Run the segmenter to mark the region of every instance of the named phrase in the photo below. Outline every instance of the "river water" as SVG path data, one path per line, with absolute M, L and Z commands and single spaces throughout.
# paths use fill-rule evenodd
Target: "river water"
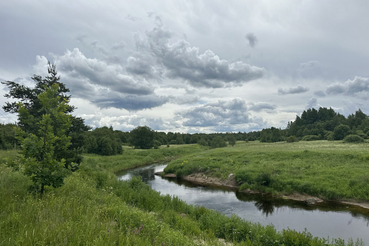
M 249 195 L 228 190 L 224 190 L 217 188 L 205 187 L 194 185 L 188 182 L 179 182 L 175 179 L 165 179 L 153 174 L 162 171 L 167 166 L 160 163 L 148 166 L 134 169 L 117 174 L 120 180 L 128 180 L 133 176 L 140 175 L 145 183 L 146 183 L 153 189 L 164 195 L 168 194 L 179 198 L 189 204 L 203 206 L 207 208 L 216 210 L 228 216 L 234 214 L 246 220 L 254 222 L 258 222 L 263 225 L 273 224 L 277 230 L 281 230 L 290 228 L 297 231 L 304 231 L 305 229 L 314 236 L 329 238 L 341 238 L 347 241 L 350 237 L 355 241 L 360 237 L 365 244 L 369 246 L 369 212 L 365 209 L 334 203 L 324 203 L 320 205 L 309 206 L 301 202 L 289 201 L 267 197 L 259 195 Z

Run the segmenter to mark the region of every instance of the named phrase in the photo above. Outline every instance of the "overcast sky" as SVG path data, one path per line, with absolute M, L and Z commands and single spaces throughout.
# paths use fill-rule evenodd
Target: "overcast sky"
M 334 0 L 316 1 L 304 0 L 276 1 L 262 0 L 246 1 L 200 0 L 186 1 L 113 0 L 97 1 L 17 0 L 12 1 L 0 1 L 0 81 L 9 80 L 32 86 L 31 78 L 32 74 L 45 75 L 48 60 L 55 63 L 62 82 L 71 90 L 71 104 L 78 108 L 74 114 L 85 119 L 86 123 L 94 127 L 111 126 L 115 129 L 128 131 L 140 125 L 146 125 L 157 131 L 188 132 L 210 132 L 251 131 L 273 126 L 285 128 L 287 123 L 308 108 L 330 107 L 345 115 L 353 113 L 359 108 L 369 115 L 369 14 L 369 0 L 338 1 Z M 3 123 L 16 121 L 16 115 L 7 114 L 1 108 L 0 119 Z M 6 88 L 0 84 L 0 104 L 4 105 Z

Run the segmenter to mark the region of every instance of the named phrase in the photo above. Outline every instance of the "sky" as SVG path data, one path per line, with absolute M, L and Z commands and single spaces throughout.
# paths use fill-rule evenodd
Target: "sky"
M 203 132 L 247 132 L 273 127 L 284 128 L 307 108 L 331 107 L 338 112 L 347 116 L 359 109 L 369 115 L 369 76 L 369 1 L 363 0 L 340 1 L 286 0 L 273 1 L 265 0 L 202 0 L 151 1 L 147 0 L 63 1 L 16 0 L 12 1 L 0 1 L 0 81 L 14 81 L 33 88 L 32 75 L 46 76 L 47 71 L 47 61 L 54 63 L 63 83 L 70 89 L 71 104 L 77 107 L 73 114 L 85 119 L 85 123 L 93 127 L 112 126 L 115 130 L 130 131 L 136 127 L 145 125 L 157 131 L 190 133 Z M 0 123 L 16 122 L 17 116 L 0 110 Z M 7 88 L 0 84 L 0 104 L 5 105 Z

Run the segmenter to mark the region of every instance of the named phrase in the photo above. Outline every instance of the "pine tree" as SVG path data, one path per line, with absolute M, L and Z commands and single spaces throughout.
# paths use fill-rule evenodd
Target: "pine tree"
M 65 163 L 65 159 L 58 159 L 56 150 L 66 151 L 71 143 L 70 138 L 65 134 L 71 125 L 71 117 L 68 113 L 69 106 L 66 99 L 61 100 L 60 96 L 58 96 L 59 85 L 55 83 L 50 87 L 45 85 L 44 90 L 38 97 L 42 111 L 44 112 L 40 118 L 33 116 L 23 103 L 19 102 L 18 106 L 19 120 L 37 127 L 37 131 L 33 132 L 24 131 L 21 127 L 17 127 L 17 138 L 22 147 L 21 156 L 21 162 L 24 166 L 24 171 L 25 175 L 29 176 L 33 182 L 33 189 L 37 191 L 42 195 L 47 186 L 59 187 L 63 185 L 63 181 L 69 171 L 64 168 Z

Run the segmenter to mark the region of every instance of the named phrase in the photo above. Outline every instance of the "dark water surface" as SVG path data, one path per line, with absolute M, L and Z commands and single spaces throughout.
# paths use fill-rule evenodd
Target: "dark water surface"
M 369 212 L 365 209 L 334 203 L 324 203 L 320 205 L 309 206 L 301 202 L 289 201 L 256 195 L 249 195 L 232 191 L 194 185 L 188 182 L 179 182 L 175 179 L 164 179 L 153 174 L 162 170 L 167 166 L 162 164 L 156 164 L 138 168 L 117 175 L 120 180 L 128 180 L 133 176 L 141 175 L 143 181 L 162 194 L 176 196 L 182 200 L 189 204 L 203 206 L 207 208 L 216 210 L 228 216 L 234 214 L 246 220 L 254 222 L 258 222 L 263 225 L 273 224 L 277 230 L 281 230 L 289 228 L 298 231 L 304 231 L 305 229 L 314 236 L 328 238 L 341 238 L 347 240 L 351 237 L 355 242 L 358 237 L 364 241 L 365 245 L 369 245 Z

